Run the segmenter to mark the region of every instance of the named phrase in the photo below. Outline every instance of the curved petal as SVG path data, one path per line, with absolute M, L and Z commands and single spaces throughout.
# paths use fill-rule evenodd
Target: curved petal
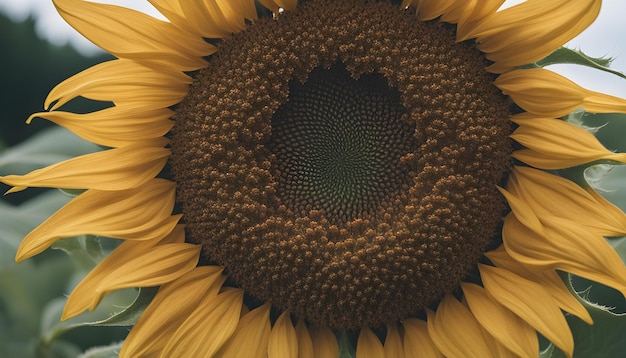
M 579 34 L 596 19 L 601 7 L 601 0 L 528 0 L 522 3 L 495 13 L 477 26 L 469 33 L 469 37 L 477 37 L 478 47 L 488 58 L 496 63 L 488 69 L 494 72 L 501 73 L 512 68 L 533 62 L 543 58 Z
M 196 268 L 174 281 L 161 286 L 157 294 L 134 326 L 123 344 L 119 358 L 144 357 L 157 356 L 164 348 L 170 338 L 178 328 L 194 311 L 201 301 L 216 297 L 225 277 L 221 275 L 223 268 L 216 266 L 202 266 Z
M 405 358 L 404 350 L 400 333 L 396 322 L 387 325 L 387 334 L 385 339 L 384 348 L 384 357 L 399 358 Z
M 508 270 L 526 279 L 537 283 L 546 289 L 561 309 L 576 316 L 588 324 L 592 324 L 593 321 L 589 313 L 586 309 L 569 290 L 555 270 L 539 270 L 535 269 L 531 270 L 524 265 L 514 260 L 506 251 L 502 245 L 497 249 L 484 254 L 497 266 Z
M 64 20 L 79 32 L 98 46 L 117 57 L 132 59 L 148 64 L 156 64 L 165 62 L 170 68 L 174 67 L 182 71 L 190 71 L 206 66 L 206 61 L 202 58 L 215 52 L 215 47 L 209 44 L 200 37 L 170 24 L 134 10 L 114 5 L 97 3 L 80 0 L 54 0 L 55 6 Z
M 111 259 L 104 261 L 97 266 L 102 270 L 99 279 L 94 279 L 94 270 L 77 286 L 68 300 L 62 319 L 67 319 L 80 313 L 86 309 L 94 310 L 106 294 L 116 290 L 135 287 L 155 287 L 174 280 L 196 267 L 200 252 L 201 246 L 192 244 L 181 243 L 159 245 L 142 251 L 136 250 L 129 250 L 130 252 L 117 255 L 110 254 Z M 134 257 L 129 257 L 128 254 L 134 254 Z M 124 258 L 126 261 L 117 261 Z
M 173 230 L 181 215 L 171 216 L 174 203 L 174 183 L 163 179 L 154 179 L 138 188 L 115 192 L 102 191 L 91 189 L 79 195 L 59 210 L 27 235 L 19 246 L 15 260 L 20 261 L 37 254 L 41 252 L 58 239 L 87 234 L 116 238 L 134 240 L 147 240 L 163 238 Z
M 268 358 L 283 358 L 298 357 L 298 341 L 296 331 L 292 323 L 289 310 L 285 310 L 277 319 L 271 331 L 268 344 Z
M 525 321 L 568 355 L 572 356 L 574 344 L 573 338 L 566 320 L 558 306 L 551 296 L 543 287 L 536 283 L 525 279 L 505 269 L 479 264 L 479 269 L 486 292 L 491 298 L 510 310 Z
M 504 93 L 508 95 L 524 110 L 539 116 L 554 118 L 561 117 L 581 107 L 591 113 L 626 113 L 626 100 L 617 97 L 595 92 L 582 88 L 570 80 L 549 70 L 538 68 L 533 69 L 523 69 L 507 72 L 499 76 L 493 83 Z
M 467 3 L 465 11 L 463 11 L 457 24 L 457 41 L 463 41 L 469 39 L 474 29 L 482 25 L 484 21 L 498 10 L 505 1 L 506 0 L 467 0 L 466 3 Z
M 69 130 L 80 137 L 94 143 L 110 147 L 119 147 L 134 143 L 150 140 L 163 136 L 172 128 L 173 122 L 168 118 L 174 113 L 168 108 L 151 108 L 147 106 L 116 106 L 86 114 L 80 114 L 59 111 L 35 113 L 28 118 L 27 123 L 36 117 L 47 119 Z
M 267 357 L 269 339 L 271 331 L 271 326 L 269 316 L 271 305 L 267 303 L 250 311 L 243 316 L 239 321 L 237 328 L 233 334 L 216 355 L 218 357 L 239 357 L 262 358 Z
M 231 289 L 212 297 L 204 297 L 195 310 L 191 313 L 170 338 L 160 356 L 171 357 L 211 357 L 225 344 L 235 331 L 238 325 L 243 301 L 243 290 L 237 289 Z M 197 327 L 202 327 L 201 331 Z
M 313 347 L 314 354 L 312 355 L 315 357 L 320 357 L 337 358 L 339 354 L 339 349 L 337 339 L 335 335 L 332 330 L 327 327 L 310 327 L 309 332 L 311 339 Z
M 149 142 L 133 144 L 124 147 L 83 155 L 40 169 L 35 170 L 23 176 L 11 175 L 0 177 L 0 182 L 13 186 L 7 193 L 20 191 L 30 187 L 46 187 L 76 189 L 123 190 L 135 188 L 145 183 L 156 176 L 163 168 L 170 153 L 168 149 L 162 148 L 169 140 L 161 137 Z
M 132 104 L 136 105 L 143 104 L 152 108 L 165 108 L 178 103 L 185 97 L 192 79 L 184 73 L 161 68 L 156 70 L 131 60 L 118 59 L 105 62 L 95 65 L 61 82 L 52 89 L 46 98 L 44 108 L 51 110 L 55 110 L 76 97 L 81 96 L 92 100 L 113 102 L 119 105 Z
M 405 358 L 443 358 L 443 354 L 439 350 L 433 341 L 428 331 L 426 322 L 415 318 L 409 318 L 402 321 L 404 329 L 404 342 L 403 340 Z
M 244 2 L 231 0 L 230 1 L 216 0 L 180 0 L 180 5 L 187 21 L 187 26 L 191 27 L 193 32 L 207 38 L 224 38 L 229 36 L 233 33 L 239 32 L 246 29 L 245 16 L 240 10 L 242 9 L 247 10 L 249 17 L 251 13 L 249 7 L 255 3 L 248 0 Z
M 296 332 L 298 343 L 298 353 L 297 357 L 302 358 L 314 358 L 314 352 L 312 340 L 306 325 L 301 318 L 296 325 Z
M 586 226 L 590 230 L 597 234 L 608 237 L 626 235 L 626 215 L 618 208 L 604 199 L 590 188 L 586 190 L 569 180 L 543 171 L 525 167 L 515 166 L 509 178 L 506 189 L 513 195 L 522 199 L 538 217 L 545 215 L 555 216 L 574 221 Z
M 626 154 L 610 152 L 590 133 L 579 127 L 570 123 L 556 119 L 544 118 L 538 119 L 513 116 L 511 120 L 520 126 L 509 136 L 527 149 L 516 150 L 512 155 L 517 159 L 537 168 L 546 169 L 560 169 L 600 160 L 608 160 L 626 163 Z
M 541 217 L 545 229 L 544 233 L 538 233 L 524 226 L 513 214 L 509 214 L 505 219 L 503 230 L 503 239 L 506 250 L 514 259 L 528 266 L 545 270 L 550 269 L 557 269 L 572 273 L 606 285 L 614 288 L 626 296 L 626 268 L 618 255 L 603 237 L 593 233 L 576 222 L 556 217 Z
M 427 322 L 428 332 L 439 350 L 446 356 L 453 357 L 482 358 L 494 356 L 494 352 L 490 350 L 482 335 L 480 326 L 473 315 L 464 305 L 451 295 L 447 294 L 438 306 L 436 313 L 427 310 L 428 317 Z
M 506 308 L 497 302 L 488 297 L 484 289 L 475 284 L 461 282 L 461 286 L 469 307 L 473 315 L 486 331 L 508 349 L 520 357 L 536 358 L 539 347 L 536 331 L 528 324 Z
M 356 352 L 356 358 L 377 358 L 384 357 L 385 353 L 382 344 L 378 338 L 366 325 L 361 328 L 357 343 Z

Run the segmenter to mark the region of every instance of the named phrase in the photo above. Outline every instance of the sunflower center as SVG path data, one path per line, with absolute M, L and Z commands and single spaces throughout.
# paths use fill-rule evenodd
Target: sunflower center
M 275 173 L 278 199 L 298 215 L 305 216 L 312 210 L 320 210 L 327 214 L 328 220 L 337 225 L 359 218 L 371 218 L 397 196 L 399 191 L 408 189 L 410 181 L 410 167 L 402 158 L 418 148 L 414 135 L 415 127 L 402 120 L 407 110 L 401 105 L 399 93 L 388 88 L 386 81 L 381 75 L 363 75 L 356 81 L 343 66 L 337 65 L 327 70 L 319 68 L 313 70 L 305 84 L 291 83 L 288 101 L 278 109 L 272 118 L 272 134 L 267 146 L 275 155 Z
M 177 185 L 177 200 L 183 213 L 189 240 L 202 245 L 205 261 L 223 265 L 232 282 L 258 300 L 266 301 L 314 324 L 346 329 L 374 326 L 415 315 L 458 287 L 460 281 L 472 271 L 496 236 L 506 204 L 497 190 L 511 167 L 509 101 L 492 84 L 494 76 L 484 71 L 488 61 L 471 43 L 456 43 L 452 29 L 435 22 L 420 22 L 414 14 L 387 3 L 352 0 L 310 0 L 274 19 L 261 19 L 247 29 L 222 42 L 205 69 L 198 72 L 185 100 L 177 107 L 172 138 L 171 168 Z

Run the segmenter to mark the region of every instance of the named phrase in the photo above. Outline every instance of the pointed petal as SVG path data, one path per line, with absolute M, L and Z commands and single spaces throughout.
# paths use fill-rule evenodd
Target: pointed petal
M 403 346 L 402 341 L 398 327 L 398 323 L 394 323 L 396 322 L 387 325 L 387 335 L 385 339 L 384 348 L 384 357 L 397 358 L 405 358 L 404 350 Z
M 514 260 L 506 251 L 502 245 L 496 250 L 484 254 L 497 266 L 506 269 L 526 279 L 537 283 L 546 289 L 561 309 L 576 316 L 588 324 L 592 324 L 593 320 L 588 312 L 584 307 L 569 290 L 555 270 L 545 270 L 529 269 L 524 265 Z
M 182 230 L 183 225 L 179 225 L 167 236 L 161 240 L 133 241 L 126 241 L 121 244 L 109 255 L 98 264 L 73 290 L 66 303 L 62 316 L 62 321 L 71 318 L 88 309 L 93 310 L 107 293 L 115 289 L 108 284 L 116 281 L 125 280 L 130 282 L 129 287 L 140 287 L 141 277 L 151 277 L 159 282 L 144 287 L 161 285 L 174 280 L 193 269 L 197 261 L 197 253 L 195 259 L 191 257 L 187 258 L 181 256 L 179 261 L 172 261 L 168 257 L 169 265 L 154 260 L 153 251 L 157 244 L 183 245 L 182 250 L 188 244 L 184 244 L 184 234 Z M 148 266 L 161 265 L 162 275 L 156 275 L 149 269 L 143 270 L 143 265 Z M 140 271 L 135 268 L 129 268 L 129 265 L 135 265 L 142 262 Z M 174 248 L 172 254 L 181 249 Z
M 298 353 L 297 357 L 302 358 L 314 358 L 314 352 L 312 340 L 306 325 L 301 318 L 296 325 L 296 332 L 298 343 Z
M 601 0 L 555 0 L 551 1 L 539 0 L 528 0 L 520 4 L 495 13 L 473 29 L 469 36 L 477 38 L 478 48 L 485 53 L 487 58 L 495 62 L 495 66 L 490 68 L 493 72 L 500 73 L 515 67 L 533 62 L 543 58 L 576 36 L 591 24 L 596 18 L 600 10 Z
M 310 327 L 309 330 L 314 352 L 314 357 L 320 357 L 337 358 L 339 354 L 339 349 L 337 339 L 334 333 L 327 327 Z
M 135 287 L 155 287 L 174 280 L 192 270 L 198 262 L 201 246 L 183 243 L 177 244 L 165 244 L 146 248 L 143 242 L 126 241 L 101 262 L 78 284 L 68 299 L 62 316 L 63 320 L 73 317 L 88 309 L 92 311 L 96 308 L 104 296 L 113 291 Z
M 224 38 L 229 36 L 233 33 L 240 32 L 246 28 L 245 15 L 238 11 L 242 4 L 253 5 L 251 1 L 232 1 L 208 0 L 180 0 L 180 5 L 187 21 L 187 26 L 191 27 L 193 32 L 207 38 Z
M 526 111 L 536 115 L 554 118 L 561 117 L 581 107 L 591 113 L 626 113 L 626 100 L 616 97 L 584 89 L 568 79 L 549 70 L 538 68 L 533 69 L 523 69 L 511 71 L 501 75 L 493 82 L 504 94 L 508 95 L 522 108 Z
M 474 29 L 482 25 L 485 20 L 497 11 L 506 0 L 466 0 L 466 8 L 461 15 L 457 25 L 457 41 L 463 41 L 469 39 L 474 31 Z
M 81 194 L 68 203 L 27 235 L 22 242 L 16 254 L 16 260 L 20 261 L 37 254 L 43 251 L 54 242 L 61 238 L 89 234 L 114 238 L 137 240 L 146 240 L 163 238 L 173 230 L 180 216 L 170 216 L 174 203 L 174 183 L 161 179 L 154 179 L 138 188 L 116 192 L 100 191 L 92 189 Z
M 436 346 L 431 337 L 428 331 L 426 322 L 415 318 L 409 318 L 402 321 L 404 329 L 404 350 L 405 358 L 443 358 L 443 355 Z
M 376 335 L 367 327 L 363 326 L 360 331 L 357 343 L 356 352 L 356 358 L 377 358 L 384 357 L 385 353 L 382 344 Z
M 268 350 L 268 358 L 283 358 L 298 357 L 298 340 L 295 329 L 292 323 L 289 310 L 285 310 L 276 321 L 269 337 Z
M 544 270 L 551 269 L 556 269 L 572 273 L 606 285 L 614 288 L 626 296 L 626 268 L 618 255 L 603 237 L 593 233 L 576 222 L 556 217 L 541 217 L 545 228 L 544 233 L 540 234 L 524 226 L 513 214 L 509 214 L 505 220 L 503 230 L 503 239 L 506 250 L 514 259 L 528 266 Z
M 172 128 L 173 122 L 168 118 L 174 113 L 168 108 L 158 108 L 127 106 L 117 106 L 85 114 L 80 114 L 59 111 L 35 113 L 28 118 L 27 123 L 36 117 L 47 119 L 71 131 L 75 134 L 84 139 L 100 145 L 112 147 L 119 147 L 134 143 L 150 140 L 163 136 Z
M 225 277 L 221 275 L 223 268 L 216 266 L 202 266 L 196 268 L 174 281 L 161 286 L 157 294 L 146 310 L 142 314 L 124 342 L 120 354 L 120 358 L 141 357 L 149 357 L 158 356 L 178 328 L 194 311 L 201 301 L 216 297 Z
M 503 345 L 518 356 L 521 357 L 536 358 L 539 347 L 536 331 L 528 324 L 506 308 L 497 302 L 488 297 L 484 289 L 478 285 L 462 282 L 461 286 L 470 309 L 473 315 L 486 331 Z
M 577 126 L 561 120 L 545 118 L 538 119 L 518 117 L 514 116 L 511 120 L 519 126 L 510 137 L 527 148 L 513 152 L 515 158 L 537 168 L 546 169 L 562 169 L 599 160 L 610 160 L 626 164 L 626 153 L 614 153 L 606 149 L 592 134 Z
M 54 0 L 55 6 L 64 20 L 84 36 L 106 51 L 120 58 L 134 59 L 141 62 L 156 64 L 165 62 L 170 68 L 174 67 L 182 71 L 189 71 L 198 69 L 205 66 L 207 62 L 202 58 L 215 52 L 215 47 L 209 44 L 200 37 L 179 28 L 167 22 L 156 19 L 137 11 L 115 5 L 96 3 L 79 0 Z
M 263 358 L 267 356 L 268 350 L 268 344 L 271 331 L 271 326 L 269 316 L 271 305 L 267 303 L 245 314 L 239 321 L 237 328 L 229 340 L 225 343 L 216 356 L 224 358 L 235 357 Z
M 491 298 L 510 310 L 547 338 L 569 356 L 573 353 L 574 341 L 564 316 L 550 295 L 543 287 L 536 283 L 525 279 L 505 269 L 479 264 L 479 270 L 487 293 Z
M 158 138 L 149 142 L 133 144 L 120 148 L 98 152 L 77 157 L 34 171 L 22 176 L 12 175 L 0 177 L 0 182 L 16 187 L 8 192 L 16 192 L 31 187 L 46 187 L 76 189 L 123 190 L 135 188 L 154 178 L 163 168 L 170 153 L 168 149 L 162 147 L 169 141 L 165 138 Z
M 513 170 L 506 188 L 511 194 L 522 199 L 538 217 L 545 215 L 555 216 L 578 222 L 599 235 L 610 237 L 626 235 L 626 215 L 618 208 L 604 199 L 590 188 L 586 190 L 569 180 L 543 171 L 530 168 L 517 166 Z
M 143 104 L 148 105 L 152 108 L 165 108 L 178 103 L 187 95 L 188 86 L 192 81 L 190 77 L 181 72 L 162 69 L 156 70 L 131 60 L 118 59 L 105 62 L 95 65 L 61 82 L 51 90 L 45 101 L 44 108 L 55 110 L 75 98 L 79 96 L 99 101 L 110 101 L 119 105 L 130 104 Z
M 427 322 L 428 331 L 433 341 L 444 356 L 455 357 L 479 358 L 492 357 L 493 355 L 485 341 L 482 335 L 480 325 L 468 309 L 449 293 L 440 303 L 435 314 L 429 310 L 427 312 L 428 317 Z
M 238 325 L 243 301 L 243 290 L 237 289 L 225 290 L 225 291 L 214 297 L 205 297 L 198 305 L 196 309 L 180 326 L 168 341 L 161 355 L 167 357 L 212 357 L 234 333 Z M 199 331 L 198 327 L 203 327 Z

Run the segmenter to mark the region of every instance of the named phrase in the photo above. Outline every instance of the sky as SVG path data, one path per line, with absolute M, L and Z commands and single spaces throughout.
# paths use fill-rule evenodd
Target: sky
M 586 53 L 593 56 L 606 56 L 615 58 L 612 68 L 620 71 L 626 72 L 626 1 L 622 0 L 604 0 L 602 6 L 600 14 L 595 22 L 576 38 L 568 43 L 568 47 L 581 49 Z M 68 43 L 74 46 L 82 53 L 88 55 L 98 53 L 99 49 L 84 38 L 63 21 L 56 11 L 51 0 L 0 0 L 0 10 L 16 21 L 22 21 L 31 16 L 36 19 L 36 30 L 40 37 L 44 38 L 55 44 L 61 45 Z M 626 81 L 615 76 L 571 65 L 563 66 L 550 66 L 551 69 L 564 75 L 587 88 L 626 98 Z M 133 8 L 160 18 L 163 18 L 146 0 L 97 0 L 101 2 L 121 5 Z M 511 6 L 524 0 L 507 0 L 503 7 Z

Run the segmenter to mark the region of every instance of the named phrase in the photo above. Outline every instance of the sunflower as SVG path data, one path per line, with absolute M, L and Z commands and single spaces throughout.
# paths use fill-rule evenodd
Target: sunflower
M 78 284 L 67 300 L 63 320 L 97 306 L 106 293 L 124 288 L 159 286 L 157 294 L 131 330 L 119 356 L 337 357 L 340 336 L 356 341 L 356 357 L 438 357 L 538 356 L 538 332 L 570 357 L 575 343 L 562 310 L 592 324 L 591 316 L 561 280 L 558 270 L 579 275 L 626 293 L 626 267 L 604 238 L 626 235 L 626 215 L 587 186 L 556 175 L 556 170 L 599 162 L 626 163 L 626 154 L 610 152 L 585 130 L 561 119 L 576 110 L 626 113 L 626 100 L 587 90 L 549 70 L 524 66 L 546 57 L 593 22 L 602 4 L 599 0 L 532 0 L 498 11 L 504 1 L 428 0 L 380 1 L 344 0 L 203 0 L 149 0 L 168 20 L 162 21 L 130 9 L 80 0 L 53 0 L 65 21 L 117 59 L 93 66 L 54 87 L 45 102 L 46 112 L 32 114 L 63 126 L 79 136 L 107 148 L 19 176 L 0 177 L 14 191 L 35 187 L 86 189 L 28 235 L 17 251 L 18 262 L 40 253 L 58 239 L 88 234 L 125 240 Z M 109 103 L 108 108 L 81 114 L 64 111 L 62 106 L 78 97 Z

